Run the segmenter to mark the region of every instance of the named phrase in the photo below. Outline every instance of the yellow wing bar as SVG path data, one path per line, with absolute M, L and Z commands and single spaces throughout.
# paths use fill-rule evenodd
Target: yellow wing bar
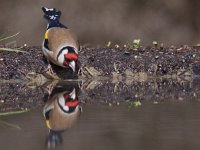
M 48 31 L 46 31 L 45 34 L 45 39 L 48 39 Z

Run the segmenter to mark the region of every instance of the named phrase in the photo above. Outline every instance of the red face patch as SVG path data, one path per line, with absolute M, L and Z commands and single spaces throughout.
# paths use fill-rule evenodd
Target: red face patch
M 69 107 L 77 107 L 75 106 L 79 105 L 79 101 L 76 99 L 74 100 L 72 100 L 66 101 L 65 105 Z M 69 99 L 69 96 L 66 92 L 63 96 L 65 100 Z
M 64 66 L 68 66 L 68 62 L 66 61 L 64 61 L 63 64 Z
M 75 106 L 79 105 L 79 101 L 77 100 L 72 100 L 74 101 L 69 101 L 65 103 L 66 106 L 71 107 L 77 107 Z
M 64 99 L 68 99 L 69 98 L 69 94 L 66 93 L 63 95 Z
M 75 53 L 68 53 L 63 56 L 66 58 L 66 59 L 75 61 L 78 60 L 78 55 Z

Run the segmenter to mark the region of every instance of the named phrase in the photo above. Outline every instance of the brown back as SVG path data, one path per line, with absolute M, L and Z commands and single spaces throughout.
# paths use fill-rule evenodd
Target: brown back
M 48 43 L 49 43 L 48 45 L 50 50 L 53 51 L 53 57 L 56 58 L 58 53 L 59 53 L 59 50 L 66 46 L 70 46 L 75 48 L 75 49 L 79 50 L 79 45 L 76 35 L 69 29 L 57 27 L 54 27 L 48 30 Z

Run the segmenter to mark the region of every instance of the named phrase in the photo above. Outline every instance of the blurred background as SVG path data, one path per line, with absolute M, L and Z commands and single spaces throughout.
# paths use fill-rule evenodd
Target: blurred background
M 1 12 L 0 21 L 0 35 L 4 34 L 9 35 L 20 32 L 20 35 L 15 38 L 17 45 L 27 44 L 36 46 L 41 45 L 46 27 L 47 23 L 45 19 L 43 19 L 43 13 L 41 10 L 41 6 L 54 7 L 61 10 L 62 12 L 61 22 L 73 30 L 77 35 L 82 45 L 87 44 L 94 46 L 105 46 L 108 41 L 111 41 L 112 43 L 121 45 L 133 41 L 133 39 L 141 39 L 143 45 L 147 46 L 152 44 L 152 41 L 156 41 L 164 43 L 166 45 L 180 45 L 184 44 L 193 45 L 200 43 L 200 1 L 196 0 L 116 0 L 50 0 L 0 0 L 0 8 Z

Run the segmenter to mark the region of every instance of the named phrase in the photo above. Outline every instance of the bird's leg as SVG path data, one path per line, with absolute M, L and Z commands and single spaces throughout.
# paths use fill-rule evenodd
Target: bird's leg
M 45 56 L 44 54 L 42 58 L 42 59 L 45 64 L 46 65 L 50 64 L 49 61 Z
M 49 79 L 59 79 L 59 78 L 55 72 L 54 72 L 52 67 L 50 63 L 49 63 L 47 67 L 44 71 L 43 73 L 45 77 L 47 77 Z
M 80 69 L 78 71 L 78 76 L 83 76 L 82 67 L 80 67 Z

